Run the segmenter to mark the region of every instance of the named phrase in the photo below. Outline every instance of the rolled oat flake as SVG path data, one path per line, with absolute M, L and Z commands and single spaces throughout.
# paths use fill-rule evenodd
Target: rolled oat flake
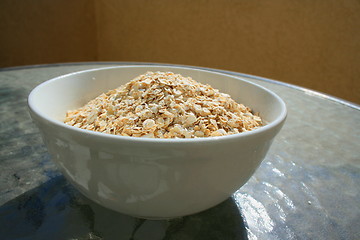
M 102 94 L 89 102 L 79 109 L 68 111 L 64 122 L 69 125 L 89 130 L 111 134 L 125 136 L 155 138 L 190 138 L 209 137 L 229 135 L 253 130 L 262 126 L 262 120 L 258 114 L 253 114 L 250 108 L 235 102 L 228 94 L 222 93 L 207 84 L 201 84 L 190 77 L 186 77 L 170 72 L 148 72 L 135 78 L 126 84 Z

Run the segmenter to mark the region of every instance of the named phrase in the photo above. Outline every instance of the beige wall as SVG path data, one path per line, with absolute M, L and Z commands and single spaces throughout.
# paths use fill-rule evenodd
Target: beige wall
M 82 61 L 136 61 L 174 63 L 218 68 L 257 75 L 284 81 L 324 92 L 352 101 L 360 103 L 360 2 L 356 0 L 320 0 L 316 1 L 274 0 L 270 1 L 250 0 L 159 0 L 155 1 L 137 0 L 58 0 L 4 1 L 0 2 L 0 32 L 7 34 L 0 38 L 0 66 L 5 66 L 53 62 Z
M 95 14 L 93 1 L 85 0 L 0 0 L 0 67 L 26 65 L 48 63 L 83 61 L 95 61 L 97 57 L 96 54 L 96 41 Z

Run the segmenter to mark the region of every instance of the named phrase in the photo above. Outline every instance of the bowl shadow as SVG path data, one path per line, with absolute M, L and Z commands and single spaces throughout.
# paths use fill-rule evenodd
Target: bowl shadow
M 237 205 L 232 198 L 230 198 L 216 206 L 200 213 L 180 218 L 168 220 L 151 220 L 139 219 L 110 210 L 101 206 L 86 198 L 69 184 L 63 176 L 58 176 L 0 206 L 0 237 L 8 240 L 17 239 L 110 239 L 139 240 L 144 239 L 148 240 L 157 239 L 170 240 L 181 239 L 185 240 L 190 239 L 229 239 L 239 240 L 248 239 L 245 223 Z

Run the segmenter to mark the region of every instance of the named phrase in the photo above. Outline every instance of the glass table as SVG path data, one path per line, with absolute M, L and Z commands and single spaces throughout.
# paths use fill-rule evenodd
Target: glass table
M 43 143 L 38 130 L 30 118 L 27 107 L 27 96 L 35 86 L 51 78 L 72 72 L 95 68 L 119 65 L 139 65 L 143 63 L 89 63 L 59 64 L 9 68 L 0 69 L 0 239 L 7 239 L 185 239 L 360 239 L 360 106 L 318 92 L 264 78 L 233 72 L 214 69 L 209 70 L 237 76 L 263 86 L 273 91 L 283 98 L 288 108 L 288 117 L 286 123 L 263 162 L 251 179 L 230 198 L 213 208 L 197 214 L 176 219 L 166 220 L 150 220 L 138 219 L 106 209 L 84 197 L 67 182 L 52 162 Z

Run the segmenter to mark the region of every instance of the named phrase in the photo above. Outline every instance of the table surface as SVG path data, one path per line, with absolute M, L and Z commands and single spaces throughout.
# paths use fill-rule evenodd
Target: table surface
M 77 63 L 0 69 L 0 239 L 11 239 L 200 239 L 360 239 L 360 110 L 359 106 L 309 90 L 267 79 L 243 74 L 212 69 L 237 76 L 263 86 L 273 91 L 283 98 L 288 108 L 288 117 L 286 123 L 274 142 L 269 152 L 261 165 L 250 180 L 227 200 L 215 207 L 198 214 L 176 219 L 156 221 L 138 219 L 106 209 L 87 199 L 69 184 L 51 161 L 38 130 L 30 118 L 27 107 L 27 96 L 34 87 L 47 80 L 57 76 L 72 72 L 95 68 L 135 63 Z

